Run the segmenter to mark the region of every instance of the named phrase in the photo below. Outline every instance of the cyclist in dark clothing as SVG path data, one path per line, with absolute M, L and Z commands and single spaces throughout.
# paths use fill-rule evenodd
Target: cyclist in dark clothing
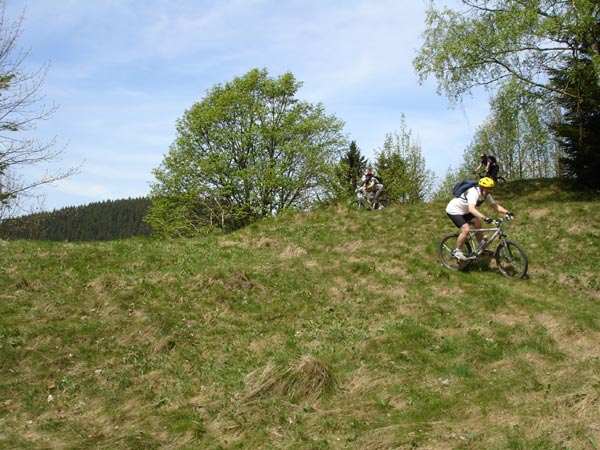
M 485 176 L 491 178 L 495 181 L 497 181 L 498 174 L 499 168 L 497 161 L 495 157 L 490 155 L 482 154 L 480 158 L 480 163 L 474 172 L 477 173 L 482 169 L 485 168 L 486 172 Z

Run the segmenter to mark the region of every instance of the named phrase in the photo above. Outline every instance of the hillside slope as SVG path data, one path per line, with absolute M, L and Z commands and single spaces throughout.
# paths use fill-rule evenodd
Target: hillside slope
M 450 272 L 439 265 L 436 254 L 439 239 L 453 229 L 441 203 L 396 207 L 369 213 L 339 208 L 271 218 L 235 233 L 195 240 L 152 241 L 143 239 L 90 243 L 0 241 L 0 447 L 10 449 L 422 449 L 599 448 L 600 442 L 600 280 L 599 271 L 600 229 L 599 198 L 566 192 L 547 180 L 502 185 L 495 193 L 497 200 L 517 214 L 507 230 L 510 238 L 522 244 L 530 258 L 529 277 L 517 281 L 504 278 L 494 268 L 482 263 L 465 273 Z

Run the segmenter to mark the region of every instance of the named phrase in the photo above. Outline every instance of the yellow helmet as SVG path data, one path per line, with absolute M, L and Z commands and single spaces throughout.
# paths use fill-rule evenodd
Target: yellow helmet
M 492 178 L 488 177 L 484 177 L 480 179 L 478 183 L 479 185 L 480 186 L 484 188 L 493 188 L 495 184 L 494 180 Z

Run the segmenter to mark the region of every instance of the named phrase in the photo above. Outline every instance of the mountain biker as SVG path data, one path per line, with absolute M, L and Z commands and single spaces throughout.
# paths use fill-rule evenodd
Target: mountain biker
M 481 169 L 485 168 L 486 172 L 485 176 L 491 178 L 495 181 L 497 181 L 497 177 L 499 169 L 499 166 L 495 157 L 487 154 L 482 154 L 480 157 L 480 163 L 475 170 L 474 173 L 478 173 Z
M 490 193 L 495 184 L 493 179 L 489 177 L 484 177 L 479 180 L 478 185 L 468 189 L 458 197 L 453 198 L 448 204 L 446 208 L 446 212 L 451 221 L 460 229 L 460 233 L 457 239 L 456 249 L 451 253 L 454 257 L 460 260 L 466 260 L 467 258 L 462 252 L 462 248 L 468 236 L 471 224 L 476 228 L 482 228 L 482 220 L 489 224 L 494 221 L 481 213 L 477 208 L 486 201 L 495 211 L 512 217 L 512 213 L 497 203 L 495 201 Z M 485 241 L 483 237 L 483 232 L 477 232 L 476 235 L 480 246 L 484 245 Z
M 372 171 L 368 171 L 364 173 L 365 177 L 365 182 L 361 185 L 360 190 L 368 192 L 368 197 L 374 199 L 374 209 L 383 209 L 383 205 L 381 204 L 379 200 L 384 191 L 384 186 L 381 179 L 377 176 L 374 175 Z

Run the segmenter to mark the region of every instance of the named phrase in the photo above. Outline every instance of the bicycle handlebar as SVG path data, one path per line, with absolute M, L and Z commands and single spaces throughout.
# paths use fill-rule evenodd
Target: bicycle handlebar
M 498 226 L 506 222 L 513 220 L 513 215 L 506 214 L 503 218 L 497 219 L 493 219 L 492 223 L 496 226 Z

